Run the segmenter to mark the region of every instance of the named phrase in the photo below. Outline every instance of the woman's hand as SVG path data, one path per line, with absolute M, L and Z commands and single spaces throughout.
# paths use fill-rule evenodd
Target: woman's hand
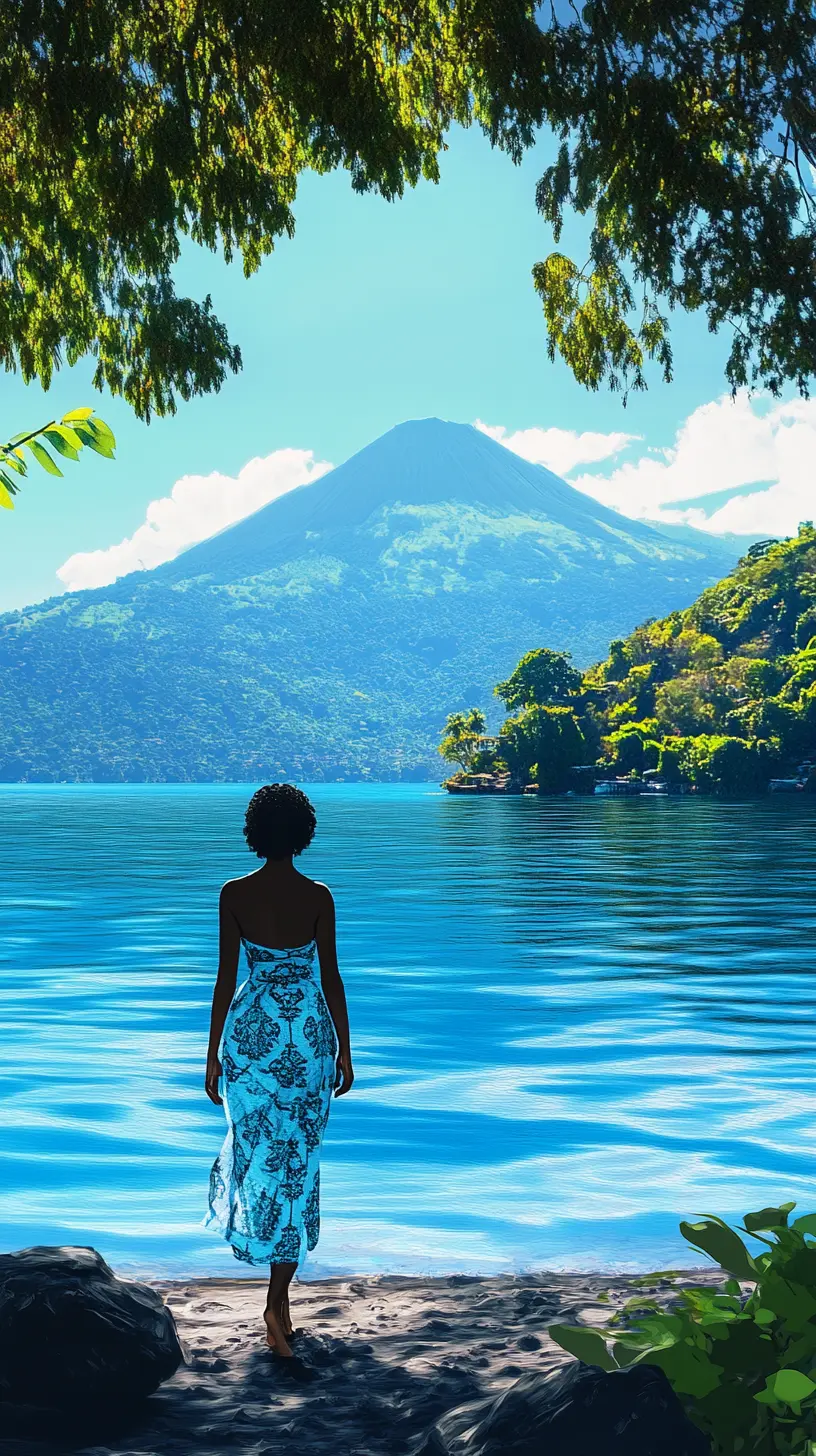
M 205 1085 L 206 1094 L 211 1101 L 217 1105 L 222 1105 L 223 1101 L 218 1092 L 218 1080 L 222 1073 L 222 1066 L 216 1054 L 212 1053 L 208 1056 L 207 1063 Z
M 354 1074 L 352 1066 L 350 1049 L 341 1049 L 337 1056 L 335 1084 L 335 1097 L 339 1097 L 350 1090 L 354 1080 Z

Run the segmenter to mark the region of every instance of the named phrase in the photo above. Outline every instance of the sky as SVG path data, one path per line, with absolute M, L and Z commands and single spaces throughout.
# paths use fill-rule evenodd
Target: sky
M 27 605 L 70 589 L 106 584 L 127 571 L 153 565 L 337 464 L 404 419 L 432 416 L 476 424 L 508 447 L 549 467 L 623 514 L 759 536 L 790 534 L 816 511 L 811 461 L 816 457 L 816 405 L 791 395 L 779 403 L 763 396 L 730 398 L 723 370 L 730 340 L 709 334 L 704 316 L 672 316 L 675 379 L 667 387 L 652 370 L 649 391 L 628 397 L 583 389 L 560 361 L 549 362 L 543 312 L 532 286 L 531 270 L 554 246 L 550 230 L 535 210 L 535 183 L 554 152 L 546 135 L 517 167 L 475 130 L 453 133 L 438 186 L 425 181 L 394 203 L 353 193 L 346 172 L 304 177 L 295 209 L 297 227 L 248 281 L 237 264 L 189 245 L 178 266 L 177 289 L 200 299 L 207 293 L 243 355 L 243 369 L 215 395 L 178 405 L 178 414 L 143 425 L 123 402 L 91 388 L 92 360 L 58 372 L 48 394 L 10 374 L 2 375 L 2 432 L 5 438 L 82 405 L 93 405 L 117 435 L 116 462 L 85 454 L 57 480 L 32 467 L 12 512 L 0 512 L 0 611 Z M 566 226 L 560 248 L 584 262 L 588 223 L 577 219 Z

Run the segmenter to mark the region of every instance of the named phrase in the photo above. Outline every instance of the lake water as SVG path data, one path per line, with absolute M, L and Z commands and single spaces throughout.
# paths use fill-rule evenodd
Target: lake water
M 334 888 L 357 1081 L 350 1095 L 334 1102 L 322 1154 L 322 1234 L 303 1276 L 350 1271 L 499 1271 L 539 1267 L 644 1270 L 693 1262 L 676 1228 L 679 1218 L 712 1212 L 728 1216 L 794 1197 L 801 1212 L 815 1209 L 816 799 L 778 798 L 752 803 L 677 800 L 461 799 L 427 785 L 314 786 L 319 835 L 301 865 Z M 257 865 L 242 841 L 245 786 L 28 786 L 0 788 L 0 1025 L 2 1082 L 0 1248 L 46 1243 L 94 1244 L 116 1268 L 159 1274 L 252 1274 L 215 1235 L 201 1228 L 209 1169 L 224 1135 L 223 1111 L 205 1099 L 203 1078 L 216 950 L 216 906 L 220 883 Z

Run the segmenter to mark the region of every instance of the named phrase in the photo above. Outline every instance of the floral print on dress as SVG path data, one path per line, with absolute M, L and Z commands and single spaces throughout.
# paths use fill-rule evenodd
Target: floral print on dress
M 270 1063 L 269 1070 L 276 1078 L 280 1086 L 286 1089 L 302 1085 L 307 1064 L 307 1060 L 295 1046 L 290 1044 L 284 1050 L 279 1057 Z
M 269 1016 L 259 1003 L 253 1002 L 241 1018 L 235 1024 L 235 1045 L 241 1057 L 258 1058 L 273 1049 L 280 1034 L 280 1026 L 273 1018 Z
M 319 1152 L 330 1109 L 335 1076 L 336 1036 L 319 981 L 315 941 L 296 949 L 274 950 L 243 939 L 249 974 L 236 993 L 226 1018 L 219 1051 L 222 1068 L 222 1092 L 228 1127 L 224 1144 L 212 1168 L 204 1226 L 215 1228 L 227 1239 L 237 1260 L 250 1264 L 297 1262 L 316 1246 L 319 1233 Z

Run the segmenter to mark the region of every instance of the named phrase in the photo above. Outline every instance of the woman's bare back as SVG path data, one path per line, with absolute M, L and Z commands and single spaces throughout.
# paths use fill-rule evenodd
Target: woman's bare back
M 255 944 L 277 949 L 301 947 L 319 936 L 321 916 L 326 917 L 332 907 L 332 898 L 326 886 L 305 876 L 288 863 L 273 863 L 225 884 L 222 893 L 222 903 L 231 912 L 241 936 Z

